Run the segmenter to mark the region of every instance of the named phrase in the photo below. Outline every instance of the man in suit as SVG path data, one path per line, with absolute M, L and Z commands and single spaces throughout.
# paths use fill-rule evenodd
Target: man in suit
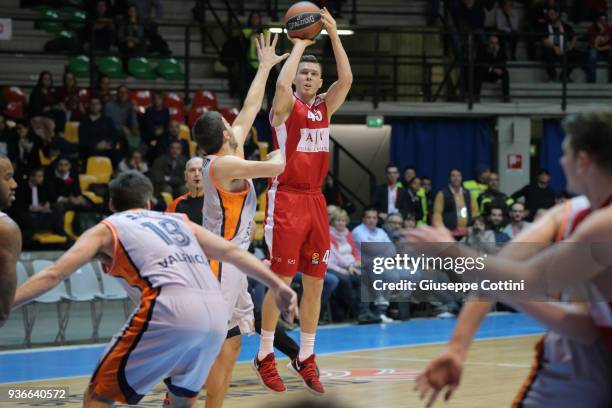
M 398 180 L 400 175 L 398 166 L 390 163 L 386 167 L 386 173 L 387 183 L 378 186 L 372 199 L 372 206 L 375 207 L 379 214 L 380 219 L 385 220 L 389 214 L 399 212 L 405 217 L 408 211 L 407 205 L 408 199 L 406 191 L 398 185 Z

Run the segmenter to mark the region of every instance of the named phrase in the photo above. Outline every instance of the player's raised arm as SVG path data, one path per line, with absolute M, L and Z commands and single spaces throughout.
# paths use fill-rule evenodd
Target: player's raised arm
M 216 179 L 220 181 L 230 181 L 236 179 L 259 178 L 276 177 L 284 171 L 285 165 L 285 160 L 280 150 L 276 150 L 269 153 L 265 161 L 258 161 L 244 160 L 238 157 L 229 155 L 218 158 L 212 165 L 212 170 Z
M 353 77 L 350 63 L 337 31 L 336 22 L 325 7 L 321 12 L 321 17 L 326 30 L 330 38 L 335 58 L 337 69 L 338 80 L 332 84 L 325 95 L 325 99 L 327 106 L 328 115 L 333 115 L 340 107 L 345 100 L 352 85 Z
M 112 248 L 112 244 L 113 240 L 111 231 L 104 224 L 99 224 L 85 232 L 67 252 L 52 265 L 44 269 L 30 278 L 21 286 L 17 290 L 13 307 L 16 308 L 34 299 L 55 287 L 73 273 L 80 267 L 95 257 L 98 252 L 103 248 Z
M 310 45 L 314 44 L 313 40 L 294 38 L 288 37 L 293 44 L 293 48 L 288 58 L 282 68 L 276 83 L 276 89 L 272 109 L 273 114 L 272 125 L 277 126 L 285 122 L 293 107 L 294 100 L 292 84 L 294 80 L 300 61 L 305 49 Z
M 275 297 L 276 303 L 286 320 L 291 322 L 297 314 L 297 296 L 295 292 L 267 267 L 253 255 L 219 236 L 192 222 L 193 229 L 199 243 L 207 256 L 225 262 L 231 263 L 247 275 L 263 283 L 275 293 Z
M 16 286 L 16 264 L 18 260 L 22 245 L 21 238 L 21 233 L 17 224 L 7 217 L 3 217 L 0 221 L 0 236 L 4 238 L 0 248 L 0 328 L 8 320 L 13 302 Z
M 233 124 L 232 129 L 237 142 L 240 147 L 244 145 L 245 140 L 260 109 L 265 92 L 267 79 L 271 70 L 274 66 L 288 57 L 288 53 L 280 56 L 276 55 L 275 49 L 278 37 L 276 33 L 271 41 L 270 32 L 266 32 L 265 37 L 262 33 L 256 41 L 257 52 L 259 63 L 259 67 L 245 99 L 243 106 Z

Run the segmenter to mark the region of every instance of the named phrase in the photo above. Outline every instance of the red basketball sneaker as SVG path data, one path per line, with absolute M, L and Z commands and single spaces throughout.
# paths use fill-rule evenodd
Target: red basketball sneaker
M 271 392 L 280 393 L 287 391 L 285 385 L 278 373 L 274 353 L 269 353 L 263 360 L 259 361 L 257 355 L 253 361 L 253 367 L 263 386 Z
M 325 390 L 319 379 L 319 370 L 315 361 L 315 354 L 313 354 L 302 362 L 299 362 L 299 358 L 296 358 L 289 363 L 287 367 L 292 373 L 301 378 L 305 387 L 310 391 L 318 395 L 324 394 Z

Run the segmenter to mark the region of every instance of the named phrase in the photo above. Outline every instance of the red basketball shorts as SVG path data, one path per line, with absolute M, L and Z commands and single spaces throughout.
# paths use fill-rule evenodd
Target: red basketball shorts
M 273 187 L 268 192 L 267 210 L 264 230 L 266 243 L 270 252 L 271 270 L 280 276 L 294 277 L 297 272 L 316 278 L 323 278 L 327 269 L 330 241 L 326 202 L 324 197 L 319 190 L 314 192 L 291 190 L 281 187 L 277 189 Z

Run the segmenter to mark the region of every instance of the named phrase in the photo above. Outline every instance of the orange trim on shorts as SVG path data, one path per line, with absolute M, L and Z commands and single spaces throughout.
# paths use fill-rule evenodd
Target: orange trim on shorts
M 221 264 L 221 263 L 219 260 L 211 259 L 209 261 L 210 268 L 215 278 L 219 279 L 219 275 Z
M 522 407 L 522 403 L 533 383 L 542 364 L 542 360 L 544 347 L 544 336 L 535 344 L 535 351 L 536 351 L 533 363 L 529 373 L 526 379 L 523 383 L 518 393 L 513 401 L 511 405 L 512 408 L 518 408 Z

